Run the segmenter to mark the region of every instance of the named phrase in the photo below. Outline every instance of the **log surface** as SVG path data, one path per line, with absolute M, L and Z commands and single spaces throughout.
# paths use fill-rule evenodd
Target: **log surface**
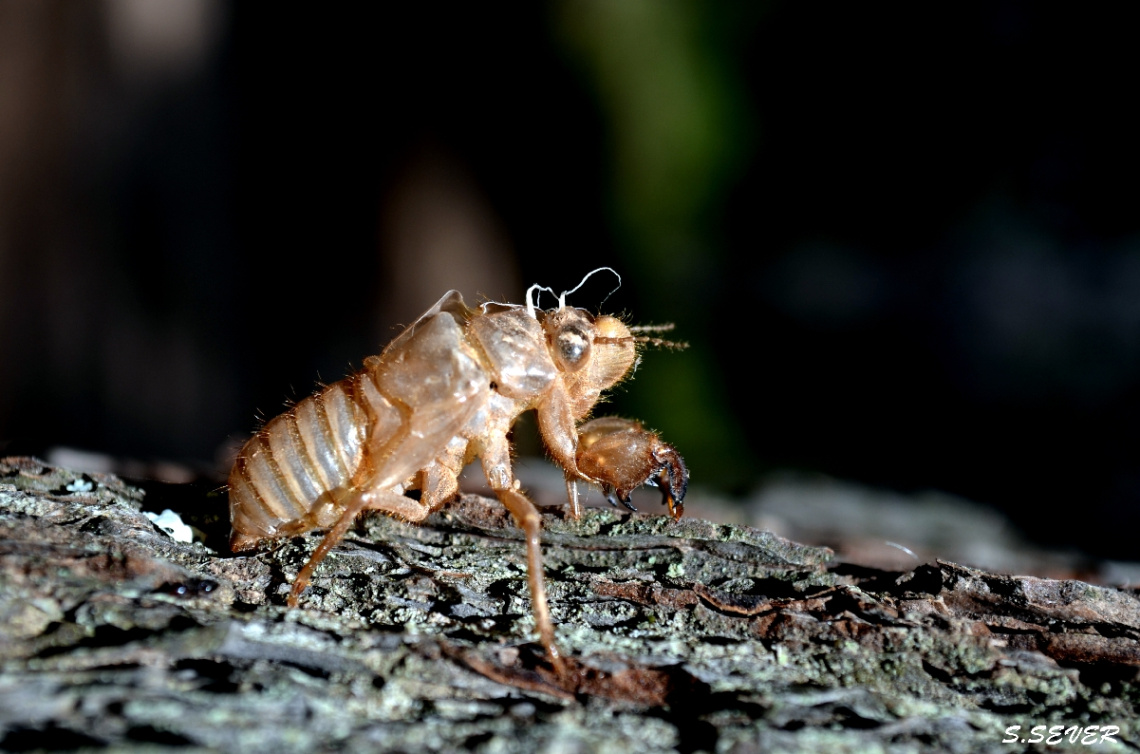
M 298 610 L 283 607 L 289 583 L 320 539 L 316 533 L 237 557 L 224 550 L 226 496 L 219 492 L 148 496 L 110 475 L 80 474 L 22 457 L 0 460 L 0 750 L 100 747 L 151 751 L 166 746 L 242 752 L 383 751 L 591 752 L 932 751 L 1122 751 L 1139 749 L 1140 602 L 1137 590 L 991 573 L 938 561 L 901 573 L 836 563 L 827 549 L 806 547 L 748 527 L 593 509 L 575 523 L 553 508 L 544 513 L 544 549 L 550 600 L 561 647 L 571 658 L 571 677 L 555 677 L 534 641 L 521 534 L 497 502 L 465 495 L 420 526 L 368 515 L 320 567 Z M 176 542 L 141 512 L 169 507 L 171 499 L 209 544 Z M 1059 744 L 1002 744 L 1015 724 L 1019 739 L 1030 739 L 1032 726 L 1063 726 Z M 1072 743 L 1073 730 L 1094 726 L 1119 728 L 1104 744 Z

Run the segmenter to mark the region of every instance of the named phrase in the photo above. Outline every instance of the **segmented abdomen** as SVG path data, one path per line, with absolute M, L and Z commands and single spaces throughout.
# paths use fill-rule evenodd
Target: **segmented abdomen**
M 314 528 L 332 525 L 354 476 L 366 460 L 369 438 L 375 441 L 376 429 L 389 429 L 399 423 L 398 414 L 376 389 L 371 372 L 365 372 L 336 383 L 302 401 L 268 423 L 241 449 L 228 479 L 234 550 L 248 548 L 261 539 L 302 533 Z

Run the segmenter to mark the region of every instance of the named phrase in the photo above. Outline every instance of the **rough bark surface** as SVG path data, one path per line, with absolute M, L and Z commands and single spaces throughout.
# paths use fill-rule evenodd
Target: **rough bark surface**
M 894 573 L 831 562 L 830 551 L 800 545 L 748 527 L 597 510 L 575 523 L 552 509 L 543 517 L 547 579 L 561 647 L 572 657 L 572 678 L 556 678 L 534 642 L 521 534 L 496 502 L 466 495 L 418 527 L 380 516 L 367 517 L 320 567 L 298 610 L 283 607 L 290 581 L 320 539 L 316 533 L 252 555 L 234 557 L 224 550 L 226 496 L 216 493 L 151 493 L 146 509 L 176 508 L 218 548 L 176 542 L 142 513 L 143 493 L 112 476 L 74 473 L 25 458 L 0 460 L 0 750 L 100 747 L 149 751 L 168 746 L 247 752 L 378 751 L 596 752 L 939 751 L 1089 750 L 1087 735 L 1072 744 L 1073 727 L 1116 726 L 1119 730 L 1098 752 L 1139 748 L 1140 603 L 1137 592 L 1082 583 L 992 574 L 941 561 Z M 1014 724 L 1024 740 L 1033 726 L 1063 726 L 1059 744 L 1002 744 Z

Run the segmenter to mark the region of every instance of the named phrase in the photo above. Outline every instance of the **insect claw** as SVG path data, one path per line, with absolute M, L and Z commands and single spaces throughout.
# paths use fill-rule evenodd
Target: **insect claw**
M 660 463 L 660 468 L 653 482 L 663 493 L 663 502 L 668 508 L 670 514 L 675 521 L 682 517 L 684 508 L 683 503 L 687 490 L 689 475 L 688 471 L 681 457 L 672 446 L 664 445 L 655 456 L 656 460 Z
M 611 485 L 602 483 L 601 488 L 602 486 L 602 491 L 608 503 L 613 507 L 617 507 L 618 503 L 615 493 L 615 489 Z
M 633 506 L 631 502 L 630 493 L 626 492 L 623 496 L 619 493 L 618 497 L 623 506 L 629 510 L 635 512 L 638 510 Z

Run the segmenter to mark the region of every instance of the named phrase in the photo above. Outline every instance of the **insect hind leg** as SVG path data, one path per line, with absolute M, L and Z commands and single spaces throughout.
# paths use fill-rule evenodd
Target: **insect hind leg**
M 420 523 L 429 515 L 432 509 L 422 501 L 417 501 L 409 497 L 388 491 L 372 492 L 364 494 L 364 504 L 360 510 L 374 510 L 381 511 L 400 519 L 414 523 Z
M 319 564 L 345 535 L 361 511 L 366 509 L 379 510 L 399 518 L 415 523 L 421 522 L 430 513 L 430 509 L 421 502 L 387 490 L 371 490 L 366 492 L 360 491 L 349 497 L 344 511 L 335 524 L 327 533 L 297 576 L 287 601 L 288 607 L 296 607 L 300 597 L 310 583 L 313 572 Z

